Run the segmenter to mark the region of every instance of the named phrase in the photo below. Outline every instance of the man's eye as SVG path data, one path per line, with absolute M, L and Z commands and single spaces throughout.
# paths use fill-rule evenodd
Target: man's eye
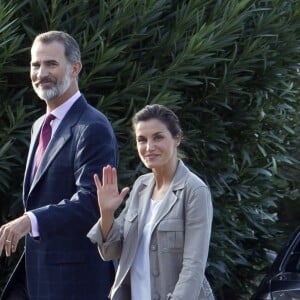
M 55 62 L 50 62 L 49 61 L 48 66 L 52 67 L 57 66 L 57 63 Z

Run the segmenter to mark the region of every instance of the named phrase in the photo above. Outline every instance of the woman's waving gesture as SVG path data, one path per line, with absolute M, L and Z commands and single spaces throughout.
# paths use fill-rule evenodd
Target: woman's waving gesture
M 116 168 L 112 167 L 109 165 L 103 168 L 102 184 L 97 174 L 94 175 L 94 181 L 97 188 L 97 192 L 98 202 L 101 217 L 99 223 L 103 238 L 105 240 L 108 234 L 113 223 L 114 218 L 114 214 L 117 209 L 121 204 L 129 189 L 128 187 L 123 188 L 121 192 L 119 192 L 118 187 L 117 173 Z

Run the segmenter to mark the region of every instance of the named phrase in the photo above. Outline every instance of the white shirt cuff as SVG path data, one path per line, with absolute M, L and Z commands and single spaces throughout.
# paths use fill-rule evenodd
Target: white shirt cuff
M 33 237 L 39 237 L 39 231 L 37 219 L 35 215 L 30 211 L 27 211 L 25 214 L 29 217 L 31 224 L 31 230 L 29 234 Z

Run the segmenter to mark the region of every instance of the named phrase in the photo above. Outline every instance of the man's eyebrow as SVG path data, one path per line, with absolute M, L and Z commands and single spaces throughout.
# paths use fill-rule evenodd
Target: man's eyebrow
M 53 59 L 51 59 L 43 61 L 43 63 L 48 64 L 52 64 L 53 63 L 58 64 L 59 62 L 58 61 Z M 39 64 L 40 62 L 40 60 L 36 60 L 35 62 L 34 60 L 30 62 L 32 63 L 30 64 Z

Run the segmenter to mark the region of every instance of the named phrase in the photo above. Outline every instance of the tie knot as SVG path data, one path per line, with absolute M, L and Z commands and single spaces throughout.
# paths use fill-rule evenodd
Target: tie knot
M 51 121 L 55 119 L 56 117 L 54 115 L 50 114 L 48 115 L 47 116 L 45 120 L 44 125 L 44 126 L 47 125 L 49 125 Z

